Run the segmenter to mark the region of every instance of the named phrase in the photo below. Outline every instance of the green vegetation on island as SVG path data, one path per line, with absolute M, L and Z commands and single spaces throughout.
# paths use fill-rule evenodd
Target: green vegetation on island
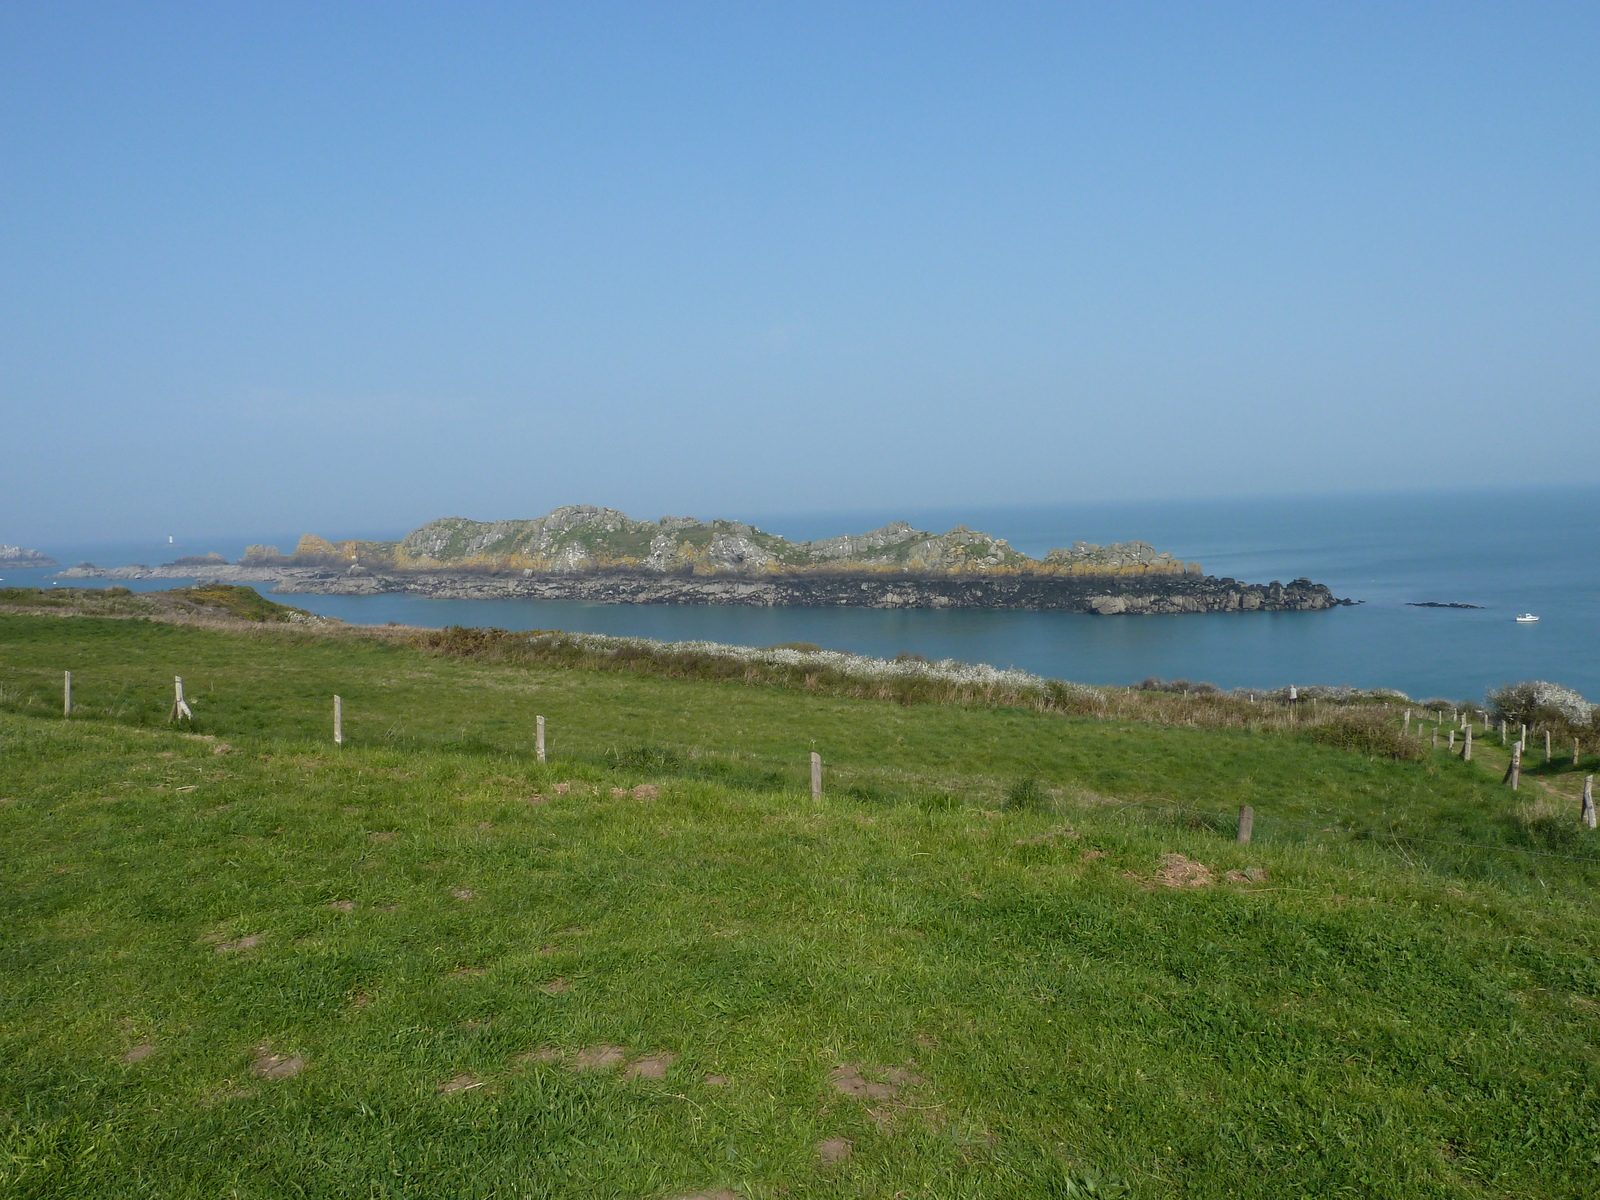
M 449 517 L 428 523 L 397 542 L 329 540 L 306 534 L 291 555 L 281 555 L 275 546 L 250 546 L 240 562 L 248 566 L 358 566 L 372 570 L 435 570 L 443 568 L 516 569 L 556 573 L 619 569 L 658 572 L 777 574 L 793 572 L 861 572 L 1079 574 L 1200 574 L 1199 564 L 1187 564 L 1142 542 L 1102 546 L 1081 542 L 1051 551 L 1040 561 L 1019 552 L 1002 539 L 961 526 L 937 536 L 898 521 L 868 533 L 797 543 L 738 521 L 666 517 L 657 522 L 637 521 L 616 510 L 580 505 L 563 507 L 537 519 L 484 522 Z
M 1380 695 L 1325 696 L 1293 707 L 1270 694 L 1048 686 L 938 663 L 862 670 L 805 646 L 748 656 L 565 636 L 365 629 L 297 620 L 239 595 L 61 595 L 0 593 L 0 1005 L 0 1194 L 9 1197 L 891 1197 L 1588 1197 L 1600 1167 L 1600 843 L 1574 820 L 1577 783 L 1597 758 L 1530 760 L 1518 794 L 1499 785 L 1504 750 L 1481 732 L 1474 762 L 1431 747 L 1448 714 Z M 172 675 L 184 676 L 194 721 L 168 724 Z M 1233 840 L 1237 805 L 1254 806 L 1254 843 Z M 345 745 L 331 744 L 331 696 L 343 697 Z M 807 759 L 824 756 L 824 795 L 811 799 Z M 1560 716 L 1561 694 L 1507 696 Z M 535 715 L 548 719 L 548 761 L 535 756 Z M 61 671 L 73 671 L 73 715 L 62 715 Z

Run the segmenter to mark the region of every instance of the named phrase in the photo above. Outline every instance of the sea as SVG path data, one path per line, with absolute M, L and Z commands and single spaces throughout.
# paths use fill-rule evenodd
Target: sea
M 1417 699 L 1481 700 L 1487 689 L 1525 679 L 1554 680 L 1600 702 L 1600 486 L 1532 489 L 1129 502 L 878 512 L 745 515 L 744 520 L 797 540 L 860 532 L 898 518 L 939 533 L 961 524 L 999 536 L 1033 556 L 1077 540 L 1101 543 L 1139 539 L 1201 565 L 1207 573 L 1256 583 L 1307 577 L 1359 603 L 1325 612 L 1104 617 L 1062 613 L 649 605 L 530 600 L 451 600 L 404 596 L 280 596 L 287 603 L 357 624 L 458 625 L 561 630 L 764 646 L 802 641 L 873 656 L 911 654 L 1024 669 L 1045 676 L 1093 684 L 1132 684 L 1150 676 L 1208 682 L 1225 688 L 1320 684 L 1397 689 Z M 141 543 L 35 545 L 66 566 L 87 560 L 103 566 L 158 562 L 213 550 L 233 560 L 250 541 L 292 545 L 296 535 L 206 538 L 166 535 Z M 7 570 L 0 586 L 53 586 L 52 570 Z M 403 531 L 354 531 L 316 530 L 326 536 L 398 537 Z M 179 585 L 164 579 L 127 584 L 143 591 Z M 1416 607 L 1424 603 L 1474 605 L 1470 608 Z M 1517 623 L 1524 611 L 1538 615 L 1537 623 Z

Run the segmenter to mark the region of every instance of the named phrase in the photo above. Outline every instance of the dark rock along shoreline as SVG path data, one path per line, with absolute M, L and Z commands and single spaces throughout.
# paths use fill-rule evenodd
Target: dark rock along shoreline
M 576 576 L 507 576 L 432 572 L 407 575 L 343 576 L 335 579 L 298 581 L 292 588 L 344 594 L 411 592 L 435 597 L 579 599 L 606 603 L 731 604 L 758 606 L 852 606 L 882 608 L 992 608 L 1065 611 L 1103 615 L 1165 614 L 1195 612 L 1316 611 L 1341 604 L 1326 586 L 1299 579 L 1288 584 L 1250 585 L 1209 577 L 1144 578 L 1135 583 L 1126 580 L 1032 576 L 955 576 L 918 578 L 854 575 L 751 578 L 668 576 L 618 572 Z
M 193 574 L 205 582 L 270 583 L 279 594 L 372 595 L 402 593 L 450 599 L 529 598 L 617 603 L 902 608 L 982 608 L 1058 611 L 1103 615 L 1148 615 L 1211 612 L 1321 611 L 1353 602 L 1334 597 L 1329 588 L 1302 578 L 1285 584 L 1244 584 L 1229 578 L 1185 575 L 1122 577 L 1010 575 L 953 575 L 930 577 L 881 574 L 801 574 L 770 576 L 702 576 L 620 571 L 571 574 L 447 570 L 374 572 L 360 566 L 344 571 L 321 568 L 231 566 L 199 571 L 164 568 L 92 569 L 95 577 L 154 578 Z M 82 569 L 62 575 L 87 576 Z

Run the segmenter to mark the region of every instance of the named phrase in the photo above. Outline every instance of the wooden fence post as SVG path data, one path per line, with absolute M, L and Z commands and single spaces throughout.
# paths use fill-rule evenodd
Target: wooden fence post
M 536 719 L 536 760 L 541 763 L 546 762 L 546 721 L 544 715 L 538 715 Z
M 1466 729 L 1463 756 L 1464 761 L 1472 761 L 1472 754 L 1473 730 L 1470 723 Z
M 1518 748 L 1525 753 L 1526 747 L 1526 742 L 1527 728 L 1525 724 L 1521 724 L 1520 729 Z
M 1578 738 L 1574 738 L 1573 745 L 1573 764 L 1575 770 L 1578 765 L 1580 757 L 1580 747 Z
M 1513 745 L 1511 759 L 1502 782 L 1509 783 L 1513 791 L 1518 790 L 1519 786 L 1521 761 L 1521 745 Z
M 1438 727 L 1436 724 L 1432 731 L 1432 748 L 1436 750 L 1438 747 Z
M 1239 844 L 1247 844 L 1251 842 L 1253 827 L 1253 808 L 1248 805 L 1240 806 L 1236 839 Z
M 810 756 L 811 786 L 812 797 L 814 801 L 820 801 L 822 796 L 822 761 L 820 753 L 813 751 Z
M 1411 721 L 1411 712 L 1408 708 L 1404 713 L 1403 733 L 1408 735 Z
M 1551 736 L 1550 732 L 1547 728 L 1544 735 L 1545 745 L 1545 756 L 1544 760 L 1546 765 L 1550 764 L 1552 755 L 1551 746 Z
M 342 725 L 342 698 L 336 694 L 333 698 L 333 739 L 336 745 L 342 746 L 343 742 Z
M 1596 815 L 1593 794 L 1593 775 L 1587 775 L 1585 779 L 1581 814 L 1583 823 L 1587 828 L 1592 830 L 1596 828 Z
M 72 709 L 72 675 L 70 671 L 64 672 L 64 717 L 70 717 Z
M 183 683 L 182 678 L 175 676 L 175 701 L 169 716 L 169 722 L 181 719 L 192 719 L 192 713 L 184 698 Z
M 1456 729 L 1452 728 L 1448 734 L 1448 749 L 1453 755 L 1455 744 Z

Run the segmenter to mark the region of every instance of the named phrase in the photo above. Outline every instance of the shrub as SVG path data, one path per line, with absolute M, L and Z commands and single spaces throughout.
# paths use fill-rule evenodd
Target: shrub
M 172 595 L 206 607 L 220 609 L 237 618 L 257 622 L 290 622 L 297 613 L 310 616 L 302 610 L 268 600 L 250 586 L 209 583 L 171 590 Z
M 1486 697 L 1493 716 L 1510 724 L 1542 725 L 1548 727 L 1588 729 L 1593 721 L 1593 707 L 1576 691 L 1546 681 L 1525 681 L 1490 690 Z
M 1223 690 L 1216 685 L 1204 681 L 1194 682 L 1184 679 L 1164 680 L 1156 676 L 1150 676 L 1136 685 L 1136 690 L 1208 696 L 1222 694 Z
M 1420 740 L 1407 737 L 1383 715 L 1346 712 L 1330 720 L 1313 725 L 1305 730 L 1305 736 L 1311 741 L 1357 753 L 1403 760 L 1422 758 L 1423 752 Z

